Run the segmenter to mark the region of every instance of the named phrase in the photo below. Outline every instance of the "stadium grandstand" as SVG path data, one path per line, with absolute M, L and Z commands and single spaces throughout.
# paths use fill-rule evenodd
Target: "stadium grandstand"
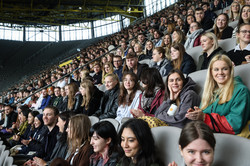
M 121 165 L 139 164 L 164 165 L 176 166 L 173 161 L 180 165 L 189 164 L 184 155 L 180 153 L 178 139 L 182 128 L 192 121 L 202 121 L 214 132 L 213 136 L 217 142 L 215 148 L 211 145 L 209 141 L 199 135 L 198 138 L 204 139 L 212 150 L 214 160 L 203 160 L 209 165 L 246 165 L 250 163 L 247 151 L 250 147 L 250 74 L 250 4 L 248 0 L 235 1 L 231 0 L 179 0 L 90 0 L 47 0 L 43 1 L 31 0 L 2 0 L 0 4 L 0 121 L 0 165 L 51 165 L 59 163 L 66 165 L 105 165 L 106 162 Z M 133 123 L 133 119 L 139 119 L 147 123 L 155 140 L 155 145 L 160 154 L 141 157 L 134 161 L 139 152 L 128 155 L 121 140 L 119 148 L 126 153 L 118 157 L 117 151 L 109 143 L 104 156 L 100 151 L 96 151 L 93 139 L 98 132 L 98 124 L 104 125 L 106 121 L 110 122 L 117 132 L 121 129 L 129 128 L 135 132 L 136 128 L 125 126 Z M 223 158 L 223 148 L 231 153 L 238 148 L 242 149 L 236 157 L 225 153 Z M 138 137 L 143 135 L 146 130 L 139 131 L 140 135 L 134 134 L 139 143 L 138 148 L 143 151 L 143 144 Z M 90 155 L 90 150 L 93 145 L 94 153 Z M 57 160 L 59 156 L 66 160 Z M 77 123 L 85 124 L 79 127 Z M 126 138 L 122 131 L 122 138 Z M 193 144 L 192 139 L 188 145 Z M 181 152 L 186 147 L 181 147 Z M 103 136 L 99 134 L 98 139 Z M 204 133 L 209 134 L 210 130 Z

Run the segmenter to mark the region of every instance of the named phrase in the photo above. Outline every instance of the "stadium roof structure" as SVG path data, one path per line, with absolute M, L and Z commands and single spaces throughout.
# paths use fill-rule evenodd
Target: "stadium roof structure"
M 17 24 L 31 26 L 46 26 L 67 25 L 76 23 L 80 22 L 84 22 L 103 19 L 107 17 L 111 16 L 115 14 L 120 14 L 128 18 L 137 18 L 143 14 L 144 6 L 144 0 L 1 0 L 0 5 L 0 22 L 4 23 Z

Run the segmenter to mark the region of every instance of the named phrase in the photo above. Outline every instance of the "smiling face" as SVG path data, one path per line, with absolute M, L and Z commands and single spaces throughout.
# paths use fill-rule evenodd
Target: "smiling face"
M 242 42 L 248 44 L 250 43 L 250 32 L 249 34 L 250 29 L 250 25 L 245 25 L 241 27 L 240 28 L 239 33 L 236 33 L 237 37 L 238 39 L 239 37 L 240 43 Z
M 230 68 L 225 61 L 219 60 L 213 63 L 211 71 L 213 78 L 219 87 L 220 88 L 222 88 L 227 82 L 230 78 Z
M 179 39 L 179 35 L 175 30 L 172 35 L 173 42 L 174 41 L 178 41 Z
M 34 118 L 30 112 L 28 115 L 28 124 L 32 124 L 34 122 Z
M 123 83 L 126 90 L 132 90 L 134 87 L 135 83 L 133 79 L 130 74 L 127 74 L 124 78 Z
M 121 147 L 123 148 L 124 152 L 127 157 L 131 157 L 133 159 L 136 155 L 138 152 L 140 148 L 139 142 L 138 141 L 135 135 L 131 129 L 129 128 L 124 128 L 124 129 L 121 136 Z
M 91 141 L 90 143 L 93 147 L 94 152 L 97 153 L 103 153 L 105 152 L 105 148 L 110 144 L 111 140 L 111 138 L 105 139 L 101 137 L 95 132 L 94 133 L 92 137 L 91 136 Z
M 175 73 L 171 74 L 168 78 L 168 87 L 171 88 L 174 93 L 176 93 L 180 91 L 181 91 L 181 90 L 183 86 L 183 81 L 178 73 Z
M 165 45 L 171 44 L 170 43 L 171 40 L 169 35 L 165 35 L 163 40 Z
M 34 123 L 35 128 L 37 128 L 41 125 L 41 121 L 36 117 L 35 116 Z
M 180 56 L 180 51 L 172 47 L 171 48 L 171 59 L 174 60 L 178 59 Z
M 146 48 L 147 50 L 151 50 L 153 47 L 153 46 L 152 42 L 146 42 Z
M 44 125 L 51 126 L 53 126 L 55 124 L 57 117 L 57 115 L 56 117 L 53 110 L 49 108 L 45 108 L 43 112 L 43 117 Z
M 108 76 L 105 78 L 105 84 L 106 90 L 110 90 L 114 88 L 117 84 L 118 82 L 117 81 L 112 78 L 114 77 Z
M 218 29 L 222 30 L 226 28 L 227 24 L 227 17 L 224 15 L 219 15 L 216 20 L 216 24 L 218 28 Z
M 244 22 L 245 23 L 249 23 L 250 15 L 250 7 L 249 6 L 245 6 L 242 10 L 242 12 L 241 16 Z
M 183 157 L 186 165 L 189 166 L 211 166 L 213 161 L 214 155 L 214 151 L 212 148 L 205 140 L 198 138 L 190 143 L 185 147 L 182 150 L 180 147 L 181 153 L 181 154 Z
M 64 128 L 66 121 L 63 121 L 59 116 L 58 119 L 57 125 L 59 128 L 59 130 L 62 134 L 64 130 Z
M 106 73 L 109 73 L 110 71 L 110 66 L 108 65 L 104 65 L 104 69 Z

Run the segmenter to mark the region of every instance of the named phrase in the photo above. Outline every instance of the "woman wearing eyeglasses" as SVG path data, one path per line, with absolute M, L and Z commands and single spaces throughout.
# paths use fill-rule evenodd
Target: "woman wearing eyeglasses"
M 236 65 L 238 65 L 246 63 L 250 63 L 250 24 L 248 23 L 244 23 L 240 25 L 238 30 L 236 34 L 238 39 L 239 43 L 235 48 L 231 50 L 227 53 L 229 57 L 234 63 Z

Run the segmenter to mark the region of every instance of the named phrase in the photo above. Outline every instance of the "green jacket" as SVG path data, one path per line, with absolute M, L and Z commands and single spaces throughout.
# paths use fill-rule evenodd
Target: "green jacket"
M 241 78 L 239 76 L 235 77 L 234 89 L 233 94 L 231 100 L 223 104 L 218 104 L 219 99 L 218 99 L 213 103 L 205 109 L 204 108 L 203 112 L 206 113 L 205 118 L 205 123 L 211 127 L 213 129 L 211 118 L 208 114 L 212 116 L 216 123 L 218 127 L 219 128 L 215 127 L 217 132 L 227 133 L 232 134 L 239 134 L 246 124 L 247 122 L 250 118 L 250 93 L 248 89 L 242 82 Z

